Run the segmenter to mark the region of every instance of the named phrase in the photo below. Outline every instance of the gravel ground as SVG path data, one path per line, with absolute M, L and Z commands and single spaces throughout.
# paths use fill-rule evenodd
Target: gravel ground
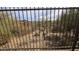
M 8 44 L 7 42 L 6 44 L 1 46 L 0 49 L 4 49 L 9 48 L 7 49 L 12 48 L 45 48 L 46 46 L 45 41 L 43 39 L 43 35 L 42 34 L 44 33 L 40 33 L 40 36 L 35 36 L 32 34 L 26 35 L 19 37 L 15 37 L 9 38 Z
M 46 41 L 44 39 L 43 32 L 39 32 L 41 33 L 37 36 L 34 36 L 34 33 L 28 34 L 23 36 L 17 37 L 13 37 L 9 38 L 8 44 L 7 42 L 5 45 L 0 46 L 0 49 L 13 49 L 26 48 L 26 49 L 29 48 L 48 48 L 47 44 L 46 46 Z M 58 35 L 59 37 L 59 33 L 51 33 L 46 35 L 48 35 L 48 36 L 53 34 L 54 35 Z M 70 51 L 72 50 L 70 49 L 65 49 L 65 50 Z M 76 51 L 79 51 L 79 49 L 76 49 Z M 61 51 L 61 49 L 59 50 L 57 51 Z M 35 49 L 38 50 L 40 49 Z M 63 49 L 62 52 L 63 51 L 64 51 Z M 62 34 L 62 33 L 61 32 L 61 34 Z

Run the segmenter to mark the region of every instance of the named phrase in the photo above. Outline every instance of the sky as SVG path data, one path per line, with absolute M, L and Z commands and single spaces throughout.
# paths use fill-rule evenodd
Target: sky
M 42 10 L 44 11 L 40 10 L 39 11 L 37 10 L 36 9 L 34 13 L 34 10 L 31 10 L 31 13 L 28 9 L 27 11 L 25 10 L 26 11 L 21 12 L 23 11 L 19 11 L 19 14 L 18 11 L 15 11 L 15 14 L 14 11 L 11 12 L 14 18 L 17 17 L 17 20 L 19 20 L 19 16 L 20 16 L 20 20 L 29 20 L 30 22 L 32 17 L 32 21 L 36 20 L 34 21 L 39 21 L 40 20 L 41 21 L 43 17 L 43 21 L 44 20 L 50 20 L 50 16 L 51 18 L 51 20 L 55 20 L 58 18 L 58 10 L 53 11 L 55 10 L 51 10 L 51 13 L 50 14 L 50 10 Z M 61 16 L 61 12 L 62 13 L 60 9 L 59 11 L 59 16 Z M 10 14 L 10 12 L 7 13 Z M 65 11 L 64 10 L 64 12 L 65 12 Z M 43 13 L 42 14 L 42 12 L 43 12 Z M 54 13 L 55 13 L 55 14 L 54 15 Z M 15 17 L 15 15 L 16 15 L 16 16 Z M 55 17 L 55 18 L 54 19 L 54 17 Z M 28 18 L 29 19 L 27 19 L 27 18 Z M 46 18 L 47 18 L 48 19 L 46 19 Z
M 76 0 L 0 0 L 0 6 L 3 7 L 78 7 L 79 3 L 78 4 L 78 0 L 74 1 Z M 35 20 L 34 16 L 35 17 L 36 17 L 36 20 L 40 19 L 40 21 L 42 17 L 42 13 L 40 10 L 40 15 L 38 18 L 38 11 L 35 12 L 36 16 L 34 14 L 34 11 L 31 11 L 31 14 L 30 16 L 30 11 L 28 11 L 28 19 L 31 20 L 31 15 L 32 15 L 32 20 Z M 50 18 L 50 11 L 47 11 L 47 17 L 49 21 Z M 27 20 L 26 11 L 24 11 L 24 20 Z M 23 20 L 22 10 L 21 12 L 20 10 L 20 14 L 21 18 L 19 19 Z M 55 11 L 55 16 L 56 20 L 58 16 L 58 12 L 56 11 Z M 51 17 L 53 21 L 54 17 L 54 12 L 52 9 L 52 15 L 51 16 L 53 17 Z M 43 11 L 44 15 L 43 17 L 46 18 L 46 11 Z M 18 16 L 18 12 L 16 11 L 17 20 L 19 17 Z M 14 12 L 12 12 L 12 13 L 15 18 Z M 61 10 L 60 13 L 61 15 Z
M 11 11 L 7 11 L 9 16 L 11 16 L 12 13 L 13 18 L 16 18 L 18 20 L 28 20 L 31 21 L 31 17 L 33 22 L 34 20 L 37 21 L 41 21 L 43 17 L 43 21 L 44 20 L 50 20 L 50 16 L 52 21 L 53 20 L 56 20 L 58 16 L 58 10 L 51 10 L 51 12 L 50 14 L 50 10 L 35 10 L 35 13 L 34 10 L 29 11 L 28 9 L 27 11 L 25 10 L 24 9 L 22 13 L 22 9 L 21 11 L 17 12 L 19 11 L 14 11 L 16 12 L 13 11 L 9 12 Z M 59 15 L 61 15 L 61 10 L 59 10 Z M 1 9 L 5 9 L 3 6 L 2 8 L 0 8 Z M 6 9 L 10 9 L 7 7 L 6 7 Z M 12 9 L 13 9 L 13 7 L 9 8 Z M 18 8 L 16 7 L 15 7 L 16 9 Z M 19 17 L 20 15 L 20 19 Z M 54 17 L 55 15 L 55 19 Z M 10 15 L 10 13 L 11 13 L 11 14 Z M 55 14 L 54 15 L 54 13 L 55 13 Z M 27 18 L 28 18 L 29 19 L 27 19 Z M 46 18 L 47 18 L 48 19 L 46 19 Z
M 54 10 L 51 10 L 51 13 L 50 13 L 50 10 L 47 10 L 47 11 L 45 10 L 42 11 L 41 9 L 40 11 L 37 10 L 35 12 L 34 11 L 32 11 L 31 12 L 28 10 L 27 12 L 26 11 L 23 11 L 23 14 L 22 11 L 19 11 L 19 13 L 18 12 L 17 10 L 15 13 L 13 11 L 12 13 L 14 18 L 15 18 L 15 14 L 16 14 L 17 19 L 19 19 L 19 15 L 20 15 L 20 20 L 27 20 L 27 17 L 30 22 L 32 17 L 32 21 L 36 20 L 35 21 L 39 21 L 40 20 L 41 22 L 42 18 L 44 18 L 43 20 L 46 20 L 47 17 L 47 20 L 50 20 L 50 16 L 51 16 L 51 20 L 54 20 L 57 19 L 58 16 L 58 10 L 55 10 L 55 15 L 54 15 Z M 59 12 L 61 14 L 61 11 Z M 55 19 L 54 19 L 54 16 L 55 16 Z M 43 14 L 42 14 L 43 11 Z M 50 15 L 50 14 L 52 14 Z M 38 12 L 39 12 L 39 13 Z M 19 13 L 20 13 L 20 14 Z M 23 18 L 24 17 L 24 18 Z
M 29 7 L 78 7 L 79 6 L 79 2 L 78 4 L 79 0 L 0 0 L 0 6 L 5 6 L 12 7 L 12 6 L 16 7 L 14 6 L 19 7 L 17 6 L 24 7 L 22 6 Z
M 55 20 L 59 17 L 58 16 L 61 16 L 62 10 L 60 8 L 60 10 L 56 10 L 52 9 L 52 10 L 35 10 L 35 13 L 34 10 L 30 10 L 32 11 L 28 10 L 27 11 L 25 10 L 24 9 L 22 13 L 22 10 L 18 11 L 10 11 L 12 12 L 8 11 L 7 11 L 9 16 L 11 16 L 12 13 L 12 17 L 15 19 L 20 20 L 25 20 L 32 21 L 30 20 L 35 21 L 42 21 L 42 18 L 44 20 Z M 5 7 L 4 7 L 0 8 L 0 9 L 4 9 L 5 10 Z M 6 9 L 9 9 L 9 8 L 10 7 L 6 7 Z M 11 9 L 13 9 L 13 7 L 10 8 Z M 63 10 L 65 12 L 67 10 Z M 17 7 L 14 8 L 17 9 Z M 20 6 L 19 9 L 21 9 Z M 24 6 L 23 8 L 25 8 Z M 49 12 L 51 11 L 51 13 Z M 59 15 L 58 14 L 59 11 Z M 36 6 L 36 8 L 37 8 L 37 7 Z M 4 11 L 4 12 L 5 12 L 6 11 Z M 10 15 L 10 13 L 11 13 L 11 14 Z M 51 19 L 50 18 L 51 16 Z M 55 17 L 55 18 L 54 19 L 54 17 Z M 27 20 L 27 18 L 28 18 L 28 19 Z M 31 20 L 31 18 L 32 18 L 32 19 Z

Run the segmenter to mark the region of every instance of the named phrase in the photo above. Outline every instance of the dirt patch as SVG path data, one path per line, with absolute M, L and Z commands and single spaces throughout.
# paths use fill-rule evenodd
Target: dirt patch
M 9 41 L 4 45 L 0 46 L 0 49 L 4 49 L 9 48 L 7 49 L 12 48 L 45 48 L 46 46 L 42 33 L 41 32 L 39 36 L 33 36 L 33 34 L 30 34 L 18 37 L 13 37 L 9 38 Z

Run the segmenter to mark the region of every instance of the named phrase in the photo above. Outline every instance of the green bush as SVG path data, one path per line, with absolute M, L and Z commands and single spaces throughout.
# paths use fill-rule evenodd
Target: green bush
M 8 41 L 8 34 L 0 34 L 0 45 L 3 45 L 7 43 Z

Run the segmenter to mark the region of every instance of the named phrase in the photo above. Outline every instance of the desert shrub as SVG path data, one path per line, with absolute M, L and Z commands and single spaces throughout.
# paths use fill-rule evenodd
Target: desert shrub
M 15 36 L 19 35 L 21 33 L 17 30 L 11 30 L 11 33 Z
M 7 34 L 1 34 L 0 37 L 0 45 L 3 45 L 7 43 L 8 41 L 8 39 L 9 35 Z
M 46 36 L 44 40 L 46 40 L 48 44 L 48 46 L 52 46 L 50 47 L 57 46 L 72 46 L 73 37 L 72 39 L 72 37 L 62 36 L 63 37 L 55 35 L 50 35 L 52 36 Z M 50 45 L 50 43 L 51 43 L 51 44 Z

